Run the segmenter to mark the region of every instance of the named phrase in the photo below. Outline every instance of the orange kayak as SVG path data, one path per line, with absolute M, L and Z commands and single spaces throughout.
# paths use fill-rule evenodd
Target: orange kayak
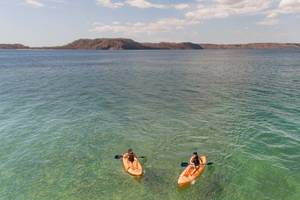
M 191 183 L 195 180 L 201 175 L 204 170 L 206 166 L 207 160 L 206 161 L 206 156 L 200 156 L 201 160 L 199 168 L 192 174 L 192 173 L 194 170 L 194 166 L 192 165 L 188 165 L 181 174 L 178 180 L 178 184 L 179 186 L 183 186 Z
M 141 164 L 137 158 L 136 157 L 133 163 L 128 160 L 127 153 L 124 154 L 122 159 L 124 168 L 127 173 L 133 176 L 141 176 L 143 173 L 143 169 Z

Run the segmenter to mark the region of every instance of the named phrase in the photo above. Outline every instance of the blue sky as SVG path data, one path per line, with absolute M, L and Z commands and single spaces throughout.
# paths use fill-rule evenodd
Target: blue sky
M 176 0 L 0 0 L 0 43 L 21 43 L 32 46 L 59 45 L 67 43 L 79 38 L 126 37 L 142 42 L 172 41 L 177 42 L 188 41 L 206 43 L 236 43 L 259 42 L 300 42 L 300 0 Z

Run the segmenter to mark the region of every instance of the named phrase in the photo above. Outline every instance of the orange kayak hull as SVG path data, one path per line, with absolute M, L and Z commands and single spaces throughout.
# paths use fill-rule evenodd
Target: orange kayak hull
M 129 161 L 127 157 L 125 156 L 128 154 L 124 154 L 122 160 L 123 166 L 125 171 L 129 174 L 133 176 L 142 176 L 143 174 L 143 169 L 141 164 L 137 158 L 136 157 L 133 163 Z
M 202 174 L 205 169 L 207 163 L 206 156 L 200 156 L 200 157 L 202 161 L 198 169 L 194 172 L 194 167 L 192 165 L 188 165 L 184 170 L 179 177 L 178 181 L 178 185 L 180 186 L 184 186 L 190 184 L 194 181 Z

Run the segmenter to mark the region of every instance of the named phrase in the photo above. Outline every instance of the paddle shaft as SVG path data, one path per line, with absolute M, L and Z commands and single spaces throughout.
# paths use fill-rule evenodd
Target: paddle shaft
M 182 162 L 181 165 L 183 167 L 187 167 L 185 166 L 192 165 L 187 162 Z M 201 165 L 210 165 L 214 164 L 211 162 L 209 162 L 205 164 L 198 164 Z
M 120 159 L 124 156 L 122 155 L 115 155 L 114 159 L 115 158 L 116 159 Z M 146 158 L 143 156 L 138 156 L 140 157 L 136 157 L 139 158 Z

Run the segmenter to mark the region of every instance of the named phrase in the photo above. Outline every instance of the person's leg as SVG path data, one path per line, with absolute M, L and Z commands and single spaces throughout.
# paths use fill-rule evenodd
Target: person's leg
M 130 162 L 130 168 L 134 169 L 134 166 L 133 162 Z
M 136 157 L 134 161 L 135 167 L 135 169 L 138 169 L 138 162 Z
M 194 168 L 191 174 L 192 175 L 196 172 L 199 167 L 200 166 L 194 166 L 196 165 L 193 166 Z
M 131 161 L 127 160 L 127 171 L 130 167 L 130 162 Z
M 128 169 L 131 168 L 133 169 L 133 162 L 132 162 L 128 160 Z

